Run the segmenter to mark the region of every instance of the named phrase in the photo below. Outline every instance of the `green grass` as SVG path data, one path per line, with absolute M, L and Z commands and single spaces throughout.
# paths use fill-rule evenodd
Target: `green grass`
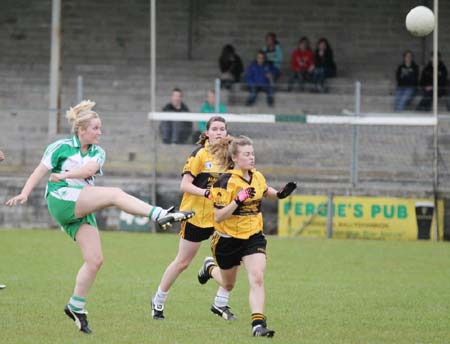
M 211 314 L 209 308 L 216 289 L 213 282 L 201 287 L 196 280 L 196 273 L 204 256 L 209 254 L 208 243 L 204 245 L 190 268 L 179 278 L 171 291 L 166 307 L 166 321 L 152 321 L 149 312 L 149 301 L 166 266 L 176 254 L 178 237 L 174 235 L 113 232 L 102 232 L 105 263 L 88 298 L 89 321 L 94 331 L 92 335 L 81 334 L 63 313 L 63 307 L 71 294 L 76 273 L 81 263 L 79 248 L 63 233 L 52 230 L 0 230 L 0 283 L 7 284 L 7 288 L 0 291 L 0 343 L 11 343 L 253 343 L 269 339 L 250 337 L 250 312 L 248 306 L 248 286 L 244 269 L 240 273 L 240 278 L 232 294 L 230 303 L 239 320 L 231 324 Z M 268 241 L 268 266 L 266 276 L 266 311 L 270 327 L 276 330 L 275 343 L 450 343 L 450 248 L 448 243 L 379 241 L 286 239 L 270 237 Z

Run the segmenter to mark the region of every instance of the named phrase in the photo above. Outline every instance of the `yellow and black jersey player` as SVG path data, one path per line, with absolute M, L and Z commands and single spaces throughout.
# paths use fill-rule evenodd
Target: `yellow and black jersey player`
M 227 130 L 225 118 L 218 116 L 212 116 L 207 123 L 207 129 L 200 137 L 199 146 L 189 157 L 183 169 L 180 188 L 183 193 L 180 209 L 191 209 L 195 211 L 197 218 L 181 226 L 178 254 L 166 269 L 161 279 L 158 289 L 152 299 L 151 306 L 153 319 L 158 320 L 164 319 L 164 307 L 170 289 L 177 278 L 190 264 L 201 246 L 201 242 L 209 239 L 214 232 L 213 221 L 213 203 L 210 198 L 210 187 L 217 179 L 220 174 L 220 169 L 209 152 L 209 145 L 227 136 Z M 228 305 L 229 293 L 226 289 L 219 287 L 211 311 L 227 320 L 234 320 L 235 318 Z M 220 283 L 220 274 L 217 270 L 213 277 Z M 214 264 L 213 260 L 209 257 L 205 263 Z M 207 283 L 199 277 L 199 283 Z
M 193 151 L 186 162 L 183 168 L 182 177 L 187 181 L 183 184 L 191 184 L 202 190 L 203 194 L 201 195 L 190 193 L 191 189 L 183 193 L 180 209 L 195 209 L 198 216 L 195 220 L 192 218 L 189 224 L 183 224 L 180 234 L 182 238 L 192 241 L 199 242 L 207 239 L 211 236 L 213 229 L 213 209 L 212 202 L 209 197 L 210 188 L 218 178 L 220 174 L 218 166 L 214 163 L 211 155 L 209 151 L 209 142 L 207 139 L 203 144 Z M 186 189 L 186 186 L 181 187 Z
M 249 301 L 252 314 L 252 336 L 261 336 L 272 337 L 276 331 L 268 329 L 264 312 L 265 295 L 264 286 L 264 273 L 266 266 L 266 240 L 263 233 L 263 218 L 261 207 L 263 198 L 284 198 L 291 194 L 296 188 L 296 182 L 287 183 L 279 192 L 267 185 L 265 178 L 260 172 L 255 169 L 255 159 L 252 141 L 247 137 L 241 136 L 236 138 L 229 137 L 212 146 L 210 150 L 218 163 L 228 170 L 220 176 L 211 189 L 211 193 L 214 204 L 214 225 L 215 231 L 211 243 L 212 252 L 217 266 L 203 267 L 205 280 L 219 271 L 221 278 L 221 285 L 230 292 L 235 285 L 238 268 L 242 262 L 247 271 L 249 284 Z

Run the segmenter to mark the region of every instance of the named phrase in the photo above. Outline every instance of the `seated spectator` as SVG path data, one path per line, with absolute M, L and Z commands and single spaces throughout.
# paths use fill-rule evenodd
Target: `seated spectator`
M 415 63 L 413 54 L 409 49 L 403 53 L 403 63 L 398 66 L 396 73 L 397 87 L 395 93 L 395 111 L 403 111 L 410 102 L 412 101 L 416 94 L 417 90 L 419 75 L 419 66 Z
M 275 72 L 274 68 L 271 63 L 267 62 L 263 51 L 258 51 L 256 58 L 250 65 L 247 70 L 245 74 L 244 78 L 249 87 L 250 93 L 246 103 L 247 106 L 251 106 L 256 102 L 257 94 L 260 90 L 266 92 L 267 96 L 267 104 L 272 107 L 274 103 L 273 88 L 274 78 Z
M 421 75 L 420 82 L 420 86 L 422 90 L 422 98 L 417 107 L 417 111 L 430 111 L 432 107 L 433 91 L 433 58 L 432 54 L 430 60 L 423 70 Z M 440 53 L 438 53 L 438 97 L 441 97 L 447 93 L 448 75 L 447 69 L 444 63 L 442 62 Z
M 278 41 L 275 33 L 270 32 L 266 34 L 265 41 L 265 45 L 262 49 L 266 56 L 266 60 L 271 63 L 275 69 L 275 80 L 277 80 L 281 74 L 281 70 L 283 57 L 283 53 L 279 41 Z
M 315 87 L 317 92 L 322 93 L 326 92 L 325 82 L 327 78 L 336 77 L 336 66 L 333 55 L 333 51 L 329 44 L 328 40 L 325 38 L 320 38 L 317 43 L 314 58 L 314 81 Z
M 289 81 L 288 87 L 288 91 L 291 91 L 295 82 L 298 81 L 301 90 L 305 89 L 304 88 L 305 81 L 313 81 L 315 64 L 314 66 L 314 56 L 312 51 L 310 47 L 310 43 L 308 37 L 302 37 L 298 43 L 298 48 L 293 51 L 291 55 L 291 69 L 293 72 L 293 74 Z
M 178 144 L 185 143 L 187 139 L 191 137 L 192 131 L 192 122 L 178 121 L 161 121 L 159 129 L 162 140 L 163 143 L 167 144 L 171 143 L 174 144 Z M 166 104 L 162 110 L 164 112 L 189 112 L 188 108 L 182 101 L 183 94 L 181 90 L 177 88 L 174 88 L 171 95 L 171 99 L 170 103 Z
M 218 112 L 216 112 L 216 107 L 215 109 L 216 101 L 215 97 L 216 95 L 214 90 L 209 90 L 207 93 L 207 97 L 205 102 L 202 105 L 200 109 L 200 113 L 227 113 L 228 111 L 226 107 L 221 103 L 219 102 L 218 108 Z M 200 121 L 202 122 L 198 122 L 198 128 L 200 132 L 200 133 L 206 131 L 207 122 L 205 121 Z
M 232 45 L 228 44 L 223 47 L 222 53 L 219 58 L 219 65 L 221 73 L 220 80 L 221 78 L 221 83 L 226 89 L 230 89 L 233 83 L 240 82 L 242 73 L 243 73 L 244 69 L 242 61 L 239 55 L 235 53 L 235 49 Z

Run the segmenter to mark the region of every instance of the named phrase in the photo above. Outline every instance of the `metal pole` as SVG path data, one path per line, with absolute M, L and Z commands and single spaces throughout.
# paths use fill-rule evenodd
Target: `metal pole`
M 351 169 L 351 183 L 354 188 L 358 182 L 358 155 L 359 133 L 359 128 L 357 124 L 352 124 L 352 146 Z M 361 91 L 361 84 L 358 80 L 355 84 L 355 109 L 354 114 L 355 118 L 360 116 Z
M 221 96 L 220 91 L 221 93 L 220 85 L 221 87 L 221 80 L 218 78 L 216 78 L 215 81 L 215 113 L 219 113 L 219 107 Z
M 330 193 L 328 198 L 328 202 L 327 221 L 327 238 L 332 238 L 333 232 L 333 222 L 332 224 L 333 216 L 333 197 L 334 197 L 333 193 Z
M 195 0 L 190 0 L 189 3 L 189 10 L 188 27 L 187 34 L 188 32 L 187 49 L 187 58 L 188 60 L 192 60 L 193 56 L 193 43 L 194 19 L 195 21 L 194 15 L 196 4 Z
M 156 104 L 156 0 L 151 0 L 150 5 L 150 74 L 150 108 L 152 113 L 156 112 L 155 111 Z M 153 158 L 152 181 L 151 193 L 152 195 L 152 204 L 155 205 L 157 204 L 157 171 L 158 153 L 157 146 L 158 142 L 157 127 L 156 121 L 151 121 L 152 130 L 153 134 Z M 156 232 L 156 224 L 154 221 L 152 227 L 152 232 Z
M 80 74 L 77 78 L 77 103 L 80 103 L 83 99 L 83 78 Z
M 60 89 L 61 85 L 60 81 L 61 77 L 60 75 L 61 69 L 61 0 L 52 0 L 52 17 L 51 40 L 50 72 L 49 99 L 49 109 L 48 132 L 49 139 L 55 136 L 59 130 L 59 122 L 60 96 Z
M 434 176 L 433 184 L 434 196 L 434 209 L 435 219 L 433 231 L 436 242 L 438 239 L 438 206 L 437 202 L 438 198 L 438 138 L 439 131 L 438 130 L 439 126 L 438 121 L 438 57 L 438 0 L 434 0 L 434 6 L 435 26 L 433 34 L 433 112 L 436 122 L 434 129 L 434 162 L 433 166 Z

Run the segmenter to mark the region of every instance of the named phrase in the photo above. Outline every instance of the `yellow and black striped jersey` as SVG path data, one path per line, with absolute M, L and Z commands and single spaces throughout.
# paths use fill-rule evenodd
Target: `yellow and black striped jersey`
M 250 236 L 263 230 L 263 219 L 261 211 L 262 200 L 268 187 L 264 176 L 259 172 L 254 169 L 250 171 L 251 181 L 246 181 L 243 177 L 242 170 L 229 170 L 222 174 L 212 187 L 211 192 L 212 198 L 214 202 L 214 207 L 218 208 L 222 208 L 233 202 L 239 191 L 251 187 L 255 187 L 255 195 L 252 199 L 247 199 L 244 203 L 237 208 L 229 218 L 219 223 L 214 221 L 214 228 L 217 231 L 235 238 L 244 239 L 248 239 Z
M 211 188 L 211 187 L 220 175 L 219 169 L 208 149 L 208 141 L 206 141 L 204 146 L 198 147 L 190 156 L 186 162 L 183 169 L 182 175 L 189 174 L 194 178 L 193 183 L 196 186 L 200 188 Z M 196 215 L 187 221 L 198 227 L 204 228 L 213 227 L 213 202 L 205 197 L 193 195 L 188 193 L 184 193 L 180 206 L 180 210 L 195 210 Z

